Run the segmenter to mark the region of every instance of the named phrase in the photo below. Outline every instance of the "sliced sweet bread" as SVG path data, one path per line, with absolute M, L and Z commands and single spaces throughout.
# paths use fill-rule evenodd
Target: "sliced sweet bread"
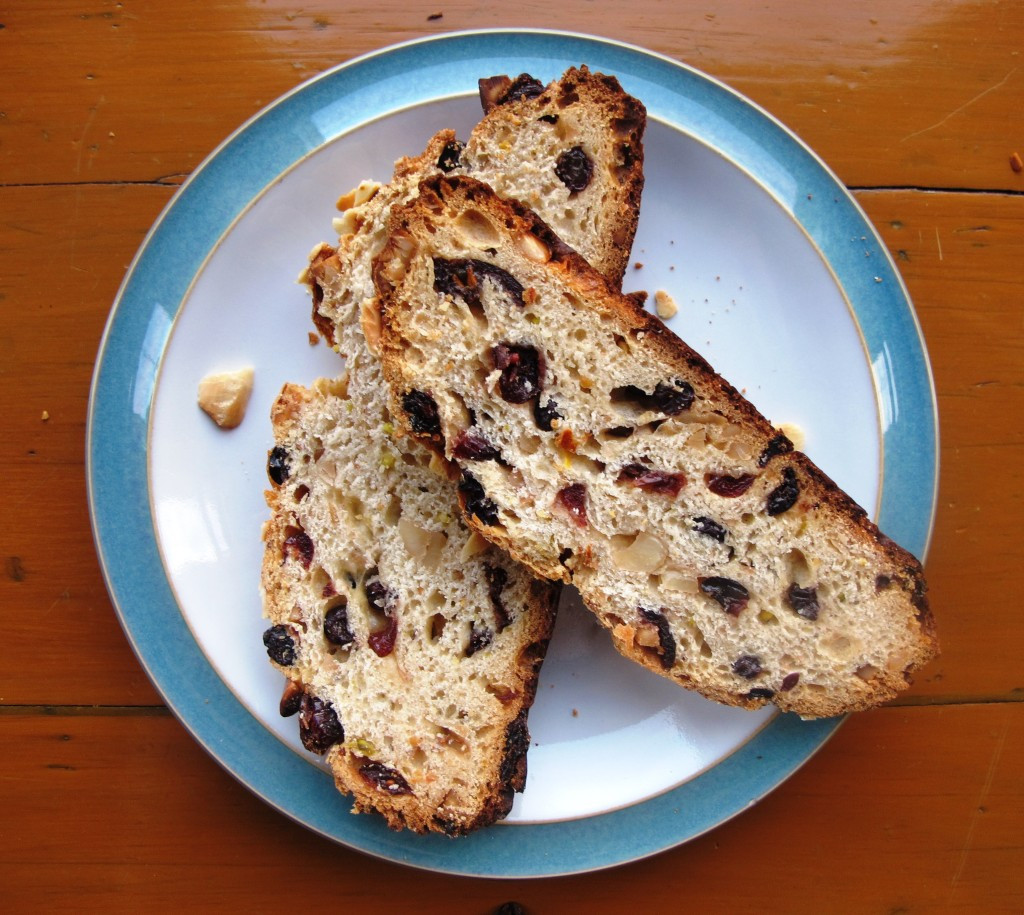
M 265 637 L 269 656 L 290 680 L 281 712 L 298 714 L 304 746 L 326 755 L 340 790 L 354 796 L 356 811 L 379 810 L 392 827 L 462 834 L 504 816 L 525 779 L 526 717 L 557 602 L 557 588 L 538 579 L 463 525 L 453 483 L 428 470 L 432 454 L 413 439 L 395 435 L 378 360 L 379 316 L 371 274 L 372 259 L 384 244 L 390 207 L 414 197 L 423 176 L 453 170 L 463 149 L 452 131 L 441 131 L 421 155 L 400 160 L 388 185 L 365 182 L 342 199 L 338 247 L 318 246 L 303 277 L 312 290 L 315 324 L 345 359 L 346 375 L 336 382 L 320 380 L 310 390 L 287 384 L 273 410 L 276 445 L 270 456 L 271 489 L 262 578 L 265 612 L 272 624 Z M 642 182 L 642 109 L 629 135 L 635 147 L 629 173 L 604 205 L 589 202 L 604 179 L 574 195 L 593 215 L 578 237 L 597 231 L 632 240 Z M 528 91 L 522 104 L 510 100 L 489 123 L 509 131 L 511 112 L 533 104 Z M 617 271 L 624 254 L 609 243 L 595 248 Z M 623 103 L 609 112 L 633 110 Z
M 937 644 L 919 561 L 882 535 L 856 504 L 699 356 L 655 318 L 618 293 L 529 210 L 496 197 L 487 186 L 463 176 L 425 181 L 415 201 L 392 212 L 389 241 L 374 267 L 383 307 L 382 358 L 399 422 L 458 466 L 461 507 L 472 526 L 539 574 L 574 584 L 624 655 L 714 700 L 751 708 L 770 702 L 806 717 L 830 716 L 872 706 L 905 689 L 910 673 L 936 654 Z
M 307 388 L 286 384 L 272 410 L 275 445 L 268 461 L 270 519 L 264 527 L 263 591 L 265 612 L 271 624 L 263 636 L 269 657 L 288 680 L 280 713 L 296 714 L 304 748 L 325 757 L 339 789 L 354 798 L 354 812 L 379 811 L 392 827 L 460 835 L 504 817 L 524 784 L 528 738 L 526 719 L 554 618 L 556 587 L 533 576 L 462 523 L 453 488 L 430 468 L 432 453 L 408 439 L 400 442 L 390 423 L 379 387 L 357 371 Z
M 372 341 L 377 308 L 369 263 L 383 245 L 388 212 L 393 205 L 415 195 L 420 179 L 437 174 L 469 174 L 491 185 L 499 195 L 518 199 L 533 209 L 617 287 L 621 283 L 637 227 L 643 184 L 643 139 L 647 114 L 641 102 L 624 92 L 616 79 L 582 67 L 570 69 L 546 87 L 524 73 L 514 81 L 505 76 L 481 80 L 480 96 L 486 113 L 463 145 L 449 129 L 435 135 L 420 155 L 399 160 L 388 185 L 365 182 L 338 202 L 344 212 L 336 221 L 339 239 L 336 253 L 324 247 L 313 252 L 309 281 L 313 289 L 313 319 L 322 335 L 345 355 L 352 344 L 341 338 L 367 330 Z M 345 276 L 343 290 L 337 281 L 326 294 L 315 262 L 338 253 Z M 359 328 L 359 311 L 371 327 Z

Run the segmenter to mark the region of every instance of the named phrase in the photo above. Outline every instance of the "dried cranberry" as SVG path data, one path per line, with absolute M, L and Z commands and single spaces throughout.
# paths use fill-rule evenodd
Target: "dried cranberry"
M 310 537 L 303 530 L 298 530 L 286 537 L 283 543 L 283 553 L 285 559 L 298 559 L 306 570 L 310 567 L 314 553 L 314 545 Z
M 500 451 L 479 433 L 465 430 L 458 435 L 453 450 L 453 456 L 457 459 L 462 460 L 481 461 L 496 460 L 500 458 Z
M 784 677 L 779 690 L 785 692 L 794 688 L 797 684 L 799 682 L 800 676 L 799 672 L 792 672 Z
M 397 640 L 398 628 L 397 616 L 389 613 L 386 617 L 386 624 L 382 629 L 370 633 L 367 638 L 367 643 L 378 657 L 386 657 L 393 652 Z
M 436 401 L 429 394 L 413 389 L 402 395 L 402 406 L 409 418 L 410 424 L 415 433 L 426 435 L 441 435 L 440 418 Z
M 586 497 L 586 486 L 582 483 L 574 483 L 560 490 L 556 496 L 557 501 L 567 510 L 577 526 L 584 527 L 588 525 Z
M 559 154 L 554 172 L 570 192 L 578 193 L 590 185 L 593 175 L 593 165 L 592 161 L 585 151 L 579 146 L 575 146 Z
M 438 168 L 447 173 L 459 166 L 461 154 L 466 145 L 457 140 L 449 141 L 444 147 L 437 162 Z
M 738 616 L 746 606 L 749 600 L 749 592 L 742 584 L 726 577 L 713 576 L 698 579 L 699 588 L 703 593 L 717 601 L 728 614 Z
M 475 259 L 455 259 L 433 258 L 434 280 L 433 286 L 436 291 L 461 299 L 468 305 L 478 307 L 482 304 L 480 283 L 485 279 L 489 279 L 500 288 L 520 307 L 525 307 L 524 290 L 522 284 L 506 271 L 488 262 Z
M 286 685 L 279 704 L 279 712 L 282 717 L 290 717 L 296 714 L 300 710 L 302 698 L 304 694 L 302 686 L 299 682 L 293 680 L 289 680 Z
M 305 693 L 301 701 L 299 712 L 299 733 L 302 744 L 308 751 L 322 755 L 334 744 L 344 739 L 344 730 L 331 703 Z
M 616 482 L 621 483 L 628 483 L 644 491 L 672 497 L 677 496 L 687 481 L 685 475 L 681 473 L 674 473 L 652 469 L 636 463 L 624 465 L 618 476 Z
M 720 543 L 724 543 L 727 535 L 727 531 L 724 527 L 708 517 L 701 516 L 694 519 L 694 525 L 693 529 L 697 532 L 716 540 Z
M 539 398 L 534 406 L 534 419 L 537 427 L 543 431 L 552 431 L 554 421 L 559 420 L 564 418 L 557 408 L 557 403 L 554 399 L 550 399 L 543 405 L 540 404 Z
M 489 526 L 495 526 L 499 523 L 497 506 L 491 499 L 487 498 L 482 485 L 468 472 L 464 470 L 458 485 L 458 490 L 462 497 L 464 510 L 470 515 L 476 517 L 483 523 Z
M 539 394 L 541 387 L 541 357 L 537 349 L 529 345 L 499 343 L 492 348 L 492 357 L 494 366 L 502 371 L 498 382 L 501 395 L 507 402 L 515 404 L 525 403 Z
M 262 638 L 269 657 L 277 663 L 283 666 L 292 666 L 295 662 L 296 657 L 295 650 L 295 643 L 288 628 L 284 625 L 275 625 L 264 632 Z
M 490 628 L 485 626 L 479 626 L 474 622 L 471 627 L 470 637 L 468 643 L 465 653 L 467 657 L 469 657 L 488 646 L 492 643 L 494 634 Z
M 413 794 L 412 789 L 402 775 L 395 770 L 381 763 L 373 761 L 367 761 L 358 770 L 361 777 L 371 786 L 391 796 Z
M 800 488 L 795 472 L 790 466 L 783 471 L 783 481 L 769 494 L 766 504 L 766 510 L 769 515 L 775 516 L 785 512 L 797 502 L 800 492 Z
M 760 455 L 757 462 L 759 467 L 764 467 L 769 461 L 773 457 L 793 451 L 793 444 L 785 435 L 780 433 L 771 439 Z
M 742 474 L 738 476 L 732 476 L 724 474 L 709 474 L 705 474 L 705 481 L 709 490 L 719 496 L 729 498 L 736 498 L 746 492 L 754 482 L 755 478 L 752 474 Z
M 762 666 L 759 658 L 752 655 L 744 655 L 739 657 L 733 662 L 732 669 L 735 674 L 746 679 L 753 679 L 762 673 Z
M 337 606 L 327 611 L 324 618 L 323 629 L 325 638 L 333 644 L 344 647 L 354 642 L 354 635 L 349 626 L 346 606 Z
M 269 453 L 267 464 L 267 471 L 269 479 L 275 484 L 279 486 L 283 485 L 290 475 L 290 466 L 289 455 L 286 449 L 281 446 L 275 446 Z
M 506 570 L 499 566 L 484 565 L 484 572 L 487 580 L 489 597 L 495 613 L 495 617 L 498 633 L 509 625 L 511 620 L 503 600 L 503 592 L 507 584 L 508 574 Z
M 657 628 L 659 643 L 659 654 L 662 667 L 667 670 L 674 666 L 676 658 L 676 643 L 670 629 L 664 613 L 660 611 L 647 609 L 640 607 L 638 611 L 643 619 L 654 624 Z
M 812 587 L 802 588 L 794 582 L 789 587 L 785 595 L 787 603 L 791 609 L 803 618 L 812 621 L 818 618 L 820 607 L 818 602 L 816 588 Z

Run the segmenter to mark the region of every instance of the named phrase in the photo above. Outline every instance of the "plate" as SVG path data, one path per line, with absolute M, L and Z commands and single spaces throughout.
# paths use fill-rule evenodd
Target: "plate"
M 307 384 L 342 367 L 333 351 L 308 343 L 309 302 L 295 278 L 315 242 L 329 240 L 336 196 L 368 177 L 386 181 L 394 158 L 419 151 L 438 128 L 454 127 L 463 137 L 480 115 L 475 88 L 480 75 L 528 72 L 546 82 L 578 63 L 613 75 L 648 107 L 644 201 L 626 289 L 666 290 L 680 307 L 669 323 L 775 422 L 799 426 L 809 455 L 872 514 L 889 535 L 920 557 L 927 551 L 936 498 L 937 432 L 934 391 L 925 348 L 908 295 L 881 241 L 859 207 L 827 167 L 790 132 L 751 102 L 700 72 L 642 49 L 590 36 L 537 30 L 454 33 L 384 49 L 330 70 L 279 99 L 230 136 L 180 188 L 146 237 L 118 292 L 99 351 L 89 406 L 87 469 L 93 530 L 107 585 L 128 639 L 164 700 L 200 744 L 239 781 L 294 820 L 344 845 L 397 862 L 447 873 L 499 877 L 545 876 L 606 868 L 679 845 L 743 811 L 795 772 L 841 724 L 719 707 L 624 662 L 572 595 L 564 601 L 532 714 L 528 785 L 506 822 L 459 840 L 390 832 L 376 816 L 353 817 L 324 770 L 298 747 L 293 724 L 275 713 L 282 682 L 263 656 L 258 585 L 270 405 L 285 380 Z M 205 374 L 249 365 L 257 377 L 246 421 L 235 431 L 217 430 L 195 405 L 196 386 Z

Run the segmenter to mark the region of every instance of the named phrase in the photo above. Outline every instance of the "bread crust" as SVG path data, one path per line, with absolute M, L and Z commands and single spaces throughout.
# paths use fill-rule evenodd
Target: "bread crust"
M 425 181 L 417 201 L 392 213 L 389 242 L 375 263 L 375 281 L 383 302 L 381 343 L 384 373 L 399 404 L 395 415 L 411 430 L 399 399 L 412 388 L 428 393 L 439 405 L 441 435 L 423 439 L 477 481 L 495 511 L 475 513 L 462 497 L 467 522 L 540 575 L 574 583 L 624 655 L 719 702 L 753 708 L 770 702 L 806 717 L 830 716 L 875 706 L 906 688 L 912 672 L 936 655 L 938 646 L 921 563 L 880 532 L 863 509 L 780 433 L 700 356 L 659 321 L 613 289 L 527 208 L 496 198 L 486 186 L 462 176 Z M 641 408 L 628 446 L 622 446 L 574 418 L 608 411 L 579 384 L 569 384 L 564 367 L 582 351 L 603 346 L 619 391 L 640 391 L 649 400 L 657 378 L 686 385 L 693 402 L 677 416 Z M 529 404 L 508 404 L 496 391 L 498 368 L 483 352 L 503 335 L 535 346 L 553 397 L 573 399 L 562 428 L 548 434 L 531 426 Z M 434 290 L 432 258 L 466 257 L 471 256 L 507 272 L 536 297 L 530 308 L 519 308 L 483 279 L 482 308 L 467 309 L 460 292 Z M 689 477 L 672 500 L 608 481 L 608 472 L 634 446 L 650 461 Z M 651 576 L 615 568 L 617 537 L 653 536 L 655 559 L 668 543 L 664 566 L 696 594 L 649 587 Z M 707 592 L 720 579 L 760 581 L 775 591 L 763 596 L 750 587 L 749 602 L 769 623 L 759 627 L 752 611 L 725 612 Z M 477 429 L 499 449 L 507 469 L 459 459 L 452 450 L 468 412 Z M 585 487 L 588 510 L 600 517 L 575 531 L 551 493 L 576 479 Z M 468 211 L 502 228 L 490 252 L 474 248 L 457 229 Z M 707 491 L 718 465 L 729 468 L 747 488 L 739 498 L 721 498 Z M 718 511 L 731 520 L 720 544 L 681 528 Z M 536 238 L 551 255 L 540 265 L 523 256 L 522 237 Z M 814 588 L 814 621 L 799 616 L 790 603 L 813 615 L 799 591 L 780 597 L 783 588 Z M 616 527 L 612 507 L 634 514 L 628 525 Z M 718 461 L 717 446 L 730 447 L 736 455 Z M 845 605 L 855 594 L 861 623 Z M 573 347 L 564 342 L 575 333 L 586 342 Z M 690 467 L 704 467 L 703 480 L 692 478 Z M 702 438 L 698 447 L 685 444 L 685 436 Z M 561 448 L 568 429 L 573 448 Z M 744 523 L 758 534 L 740 535 Z M 599 377 L 586 383 L 605 390 Z M 561 461 L 572 471 L 554 473 Z M 520 318 L 532 314 L 541 327 Z M 626 551 L 627 566 L 638 560 Z

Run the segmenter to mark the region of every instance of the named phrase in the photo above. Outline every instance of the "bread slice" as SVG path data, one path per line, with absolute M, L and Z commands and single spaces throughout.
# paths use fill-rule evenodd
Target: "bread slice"
M 487 186 L 463 176 L 425 181 L 415 201 L 392 212 L 389 242 L 376 262 L 375 275 L 383 306 L 382 358 L 398 421 L 458 466 L 463 513 L 475 528 L 539 574 L 574 584 L 624 655 L 714 700 L 751 708 L 770 702 L 809 718 L 868 708 L 895 695 L 938 649 L 920 564 L 875 528 L 856 504 L 699 356 L 655 318 L 615 291 L 528 209 L 497 198 Z
M 289 680 L 281 712 L 298 713 L 304 746 L 325 755 L 340 790 L 353 796 L 356 812 L 378 810 L 392 827 L 461 835 L 504 817 L 524 784 L 528 735 L 526 719 L 555 611 L 558 587 L 536 578 L 463 524 L 454 483 L 430 470 L 432 452 L 395 432 L 378 360 L 379 314 L 371 273 L 372 259 L 384 245 L 390 208 L 413 198 L 423 176 L 456 170 L 461 153 L 481 149 L 482 173 L 535 166 L 542 154 L 557 160 L 560 144 L 585 145 L 601 173 L 580 191 L 552 190 L 531 178 L 517 187 L 537 190 L 552 201 L 551 216 L 578 214 L 582 218 L 573 238 L 591 245 L 598 263 L 621 274 L 635 228 L 642 180 L 643 109 L 608 80 L 582 69 L 545 89 L 519 78 L 521 100 L 509 98 L 475 130 L 465 149 L 451 130 L 438 132 L 421 155 L 400 160 L 388 185 L 365 182 L 341 200 L 338 246 L 317 246 L 303 277 L 312 290 L 315 325 L 345 359 L 346 374 L 337 381 L 319 380 L 309 389 L 286 384 L 272 412 L 276 448 L 270 453 L 268 506 L 262 579 L 268 655 Z
M 430 468 L 432 453 L 392 430 L 377 378 L 355 370 L 334 381 L 320 380 L 309 389 L 287 384 L 272 409 L 275 444 L 268 461 L 270 519 L 264 527 L 263 606 L 271 624 L 263 637 L 270 658 L 288 679 L 280 712 L 298 715 L 301 741 L 310 752 L 324 754 L 340 791 L 353 796 L 355 812 L 379 811 L 392 827 L 460 835 L 504 817 L 525 780 L 528 734 L 526 718 L 553 623 L 557 588 L 534 577 L 462 523 L 452 487 Z
M 525 73 L 513 81 L 503 76 L 481 80 L 480 95 L 486 113 L 463 145 L 452 130 L 442 130 L 432 138 L 422 154 L 397 161 L 391 183 L 383 186 L 368 181 L 338 202 L 345 212 L 335 223 L 340 237 L 338 250 L 347 273 L 343 294 L 336 282 L 332 294 L 324 295 L 314 263 L 325 254 L 315 250 L 312 257 L 313 320 L 322 335 L 344 354 L 353 346 L 341 337 L 361 331 L 355 311 L 361 311 L 365 321 L 374 322 L 377 309 L 369 264 L 383 245 L 389 208 L 414 196 L 420 180 L 433 174 L 468 174 L 488 183 L 500 196 L 517 198 L 538 213 L 618 288 L 627 266 L 638 220 L 644 180 L 643 166 L 646 111 L 640 102 L 624 92 L 616 79 L 582 67 L 570 69 L 546 87 Z

